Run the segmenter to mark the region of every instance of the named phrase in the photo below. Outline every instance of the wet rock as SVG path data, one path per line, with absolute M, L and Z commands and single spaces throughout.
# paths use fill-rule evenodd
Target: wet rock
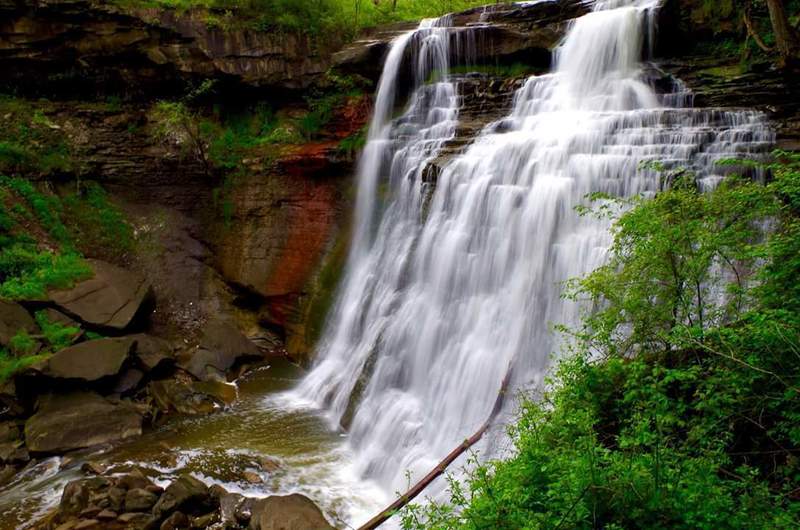
M 90 506 L 80 512 L 78 516 L 83 519 L 91 519 L 96 517 L 103 510 L 98 506 L 94 505 L 90 505 Z
M 208 381 L 192 382 L 190 386 L 194 391 L 209 395 L 221 402 L 227 404 L 232 404 L 237 398 L 238 394 L 237 385 L 216 380 Z
M 7 346 L 11 340 L 21 329 L 31 334 L 35 334 L 38 328 L 30 314 L 19 304 L 10 301 L 0 300 L 0 346 Z
M 96 515 L 96 518 L 101 521 L 109 521 L 114 520 L 118 518 L 118 514 L 111 510 L 105 509 Z
M 240 523 L 247 523 L 250 519 L 250 513 L 247 509 L 246 519 L 241 519 L 237 514 L 241 509 L 246 498 L 242 495 L 234 493 L 226 493 L 219 498 L 221 519 L 225 523 L 237 524 Z
M 89 507 L 89 500 L 91 495 L 96 492 L 108 487 L 110 483 L 107 479 L 99 477 L 95 477 L 87 479 L 81 479 L 70 482 L 66 485 L 62 494 L 58 511 L 60 516 L 64 518 L 72 516 L 77 516 Z
M 334 527 L 329 524 L 316 504 L 308 498 L 298 493 L 286 496 L 272 496 L 255 502 L 252 509 L 252 515 L 249 526 L 250 530 L 334 530 Z
M 104 474 L 107 469 L 105 465 L 98 462 L 89 461 L 82 464 L 81 469 L 82 472 L 93 475 L 100 475 Z
M 63 312 L 89 325 L 118 330 L 123 330 L 128 327 L 145 302 L 151 294 L 151 287 L 144 277 L 138 274 L 99 260 L 89 260 L 94 273 L 92 278 L 79 283 L 71 289 L 49 291 L 49 297 Z
M 125 496 L 124 509 L 127 512 L 147 512 L 158 502 L 159 498 L 156 494 L 141 488 L 136 488 L 128 491 Z
M 134 341 L 128 338 L 111 339 L 106 338 L 84 342 L 59 351 L 46 361 L 39 371 L 49 377 L 65 379 L 76 379 L 90 382 L 118 374 L 134 346 Z
M 191 521 L 191 528 L 196 529 L 202 529 L 207 528 L 219 522 L 220 520 L 220 516 L 218 512 L 213 512 L 202 516 L 195 517 Z
M 266 456 L 258 456 L 257 460 L 262 470 L 270 473 L 274 473 L 280 470 L 282 467 L 280 463 L 277 459 Z
M 241 474 L 245 480 L 251 484 L 259 484 L 263 483 L 263 480 L 259 474 L 255 472 L 251 471 L 245 471 Z
M 206 324 L 199 348 L 185 366 L 186 370 L 199 379 L 204 380 L 217 379 L 235 364 L 238 359 L 242 358 L 263 356 L 260 349 L 246 337 L 242 333 L 235 325 L 229 322 L 220 320 L 214 320 Z
M 132 367 L 131 369 L 125 370 L 119 377 L 113 389 L 113 393 L 126 394 L 137 389 L 144 378 L 145 374 L 140 370 Z
M 175 530 L 187 528 L 189 527 L 189 520 L 187 516 L 181 512 L 175 512 L 166 519 L 161 525 L 159 530 Z
M 136 345 L 133 354 L 145 370 L 151 372 L 173 364 L 175 361 L 173 354 L 173 348 L 171 344 L 163 339 L 146 334 L 136 334 L 128 337 L 136 341 Z
M 135 407 L 127 403 L 113 403 L 94 393 L 77 392 L 64 395 L 47 395 L 40 399 L 39 410 L 25 423 L 25 437 L 28 450 L 38 453 L 57 453 L 120 440 L 141 434 L 142 426 L 142 416 Z
M 140 488 L 142 490 L 154 485 L 141 468 L 135 468 L 119 478 L 117 483 L 119 487 L 127 490 Z
M 168 486 L 156 504 L 153 509 L 153 514 L 158 518 L 162 518 L 173 512 L 180 510 L 186 511 L 190 513 L 195 513 L 199 510 L 203 511 L 210 499 L 210 495 L 208 487 L 201 481 L 189 475 L 182 475 Z
M 125 501 L 127 493 L 124 488 L 116 487 L 111 487 L 108 492 L 109 508 L 117 512 L 122 512 L 125 505 Z
M 95 519 L 89 519 L 87 520 L 83 520 L 73 527 L 76 530 L 93 530 L 101 528 L 101 522 Z
M 12 464 L 17 465 L 24 464 L 30 461 L 30 456 L 22 440 L 17 440 L 10 442 L 5 442 L 0 445 L 0 464 Z
M 0 414 L 7 418 L 20 418 L 27 416 L 27 409 L 18 397 L 18 391 L 16 379 L 12 378 L 0 383 Z
M 116 520 L 121 523 L 130 525 L 135 528 L 143 527 L 151 518 L 150 514 L 142 513 L 122 513 Z
M 10 482 L 13 477 L 17 474 L 17 467 L 12 465 L 7 465 L 0 467 L 0 487 Z
M 21 439 L 21 434 L 19 426 L 16 422 L 10 421 L 6 421 L 4 422 L 0 422 L 0 443 L 10 442 Z
M 155 403 L 159 410 L 166 413 L 173 411 L 189 415 L 205 415 L 213 412 L 225 404 L 209 395 L 194 388 L 192 384 L 170 379 L 169 380 L 153 381 L 148 387 Z

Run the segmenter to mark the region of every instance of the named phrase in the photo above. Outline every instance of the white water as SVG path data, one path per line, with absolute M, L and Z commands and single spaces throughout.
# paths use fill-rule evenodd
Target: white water
M 512 114 L 483 131 L 471 146 L 443 170 L 430 200 L 422 176 L 426 164 L 454 134 L 458 115 L 457 85 L 446 76 L 441 83 L 422 84 L 432 70 L 448 71 L 447 24 L 430 22 L 396 40 L 387 60 L 376 102 L 376 112 L 359 171 L 356 228 L 345 278 L 319 350 L 319 362 L 296 392 L 326 409 L 333 422 L 350 422 L 350 441 L 363 475 L 378 481 L 389 494 L 407 487 L 407 470 L 417 479 L 483 423 L 490 412 L 509 364 L 513 362 L 516 388 L 540 385 L 552 354 L 560 349 L 552 323 L 577 324 L 579 307 L 560 298 L 562 281 L 588 272 L 602 263 L 611 241 L 607 222 L 575 214 L 589 192 L 601 191 L 624 196 L 658 191 L 658 175 L 639 167 L 643 159 L 694 168 L 712 185 L 719 177 L 713 161 L 741 154 L 763 152 L 774 138 L 759 113 L 690 109 L 691 97 L 677 84 L 672 94 L 658 95 L 648 83 L 640 57 L 653 30 L 654 0 L 610 0 L 596 3 L 593 12 L 575 21 L 557 53 L 553 74 L 530 78 L 516 94 Z M 401 118 L 390 119 L 396 104 L 395 85 L 408 51 L 412 50 L 417 85 Z

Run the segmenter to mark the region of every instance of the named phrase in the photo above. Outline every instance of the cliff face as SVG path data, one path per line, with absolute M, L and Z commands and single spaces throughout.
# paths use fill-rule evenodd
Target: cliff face
M 238 162 L 234 177 L 224 181 L 195 158 L 180 155 L 171 144 L 155 140 L 149 132 L 153 125 L 149 110 L 161 98 L 185 99 L 210 79 L 219 90 L 213 95 L 200 95 L 192 103 L 203 115 L 213 115 L 220 104 L 248 108 L 264 103 L 291 116 L 310 111 L 304 97 L 326 83 L 328 69 L 376 81 L 392 38 L 415 24 L 399 24 L 369 31 L 360 39 L 341 48 L 330 35 L 325 45 L 310 36 L 286 32 L 261 32 L 242 25 L 223 28 L 209 24 L 201 12 L 120 8 L 100 0 L 0 1 L 0 89 L 23 97 L 56 96 L 52 118 L 72 139 L 83 177 L 101 182 L 125 208 L 148 243 L 136 260 L 155 284 L 163 325 L 168 329 L 196 330 L 207 316 L 222 312 L 235 315 L 254 336 L 269 330 L 283 336 L 292 354 L 305 358 L 320 331 L 346 251 L 346 234 L 352 203 L 353 153 L 341 148 L 344 140 L 360 135 L 369 115 L 370 87 L 337 103 L 323 129 L 309 138 L 258 148 Z M 509 96 L 527 74 L 546 70 L 570 20 L 588 11 L 584 1 L 564 0 L 530 5 L 502 4 L 453 15 L 453 61 L 493 71 L 464 79 L 460 86 L 464 104 L 458 136 L 426 170 L 426 181 L 432 184 L 447 159 L 466 145 L 479 128 L 503 115 L 511 104 Z M 741 72 L 736 55 L 722 55 L 688 43 L 704 39 L 741 37 L 741 25 L 732 9 L 709 16 L 699 0 L 669 0 L 661 11 L 657 47 L 658 65 L 667 74 L 682 78 L 695 92 L 700 105 L 754 107 L 769 113 L 778 128 L 780 147 L 800 147 L 800 92 L 797 77 L 762 64 Z M 521 64 L 525 67 L 524 75 L 503 67 Z
M 800 75 L 795 71 L 776 68 L 775 58 L 763 54 L 752 43 L 736 3 L 729 0 L 711 3 L 700 0 L 666 0 L 659 14 L 656 54 L 658 66 L 667 73 L 681 79 L 695 93 L 695 102 L 698 106 L 751 108 L 766 112 L 775 128 L 777 135 L 777 147 L 792 150 L 800 149 Z M 768 17 L 763 26 L 768 29 Z M 767 13 L 761 13 L 763 19 Z
M 0 4 L 0 60 L 6 68 L 2 86 L 24 87 L 31 92 L 46 92 L 66 95 L 96 92 L 103 93 L 132 93 L 142 96 L 179 91 L 185 82 L 195 79 L 215 77 L 252 86 L 285 89 L 305 88 L 330 67 L 330 56 L 314 38 L 296 33 L 258 31 L 244 27 L 231 30 L 211 26 L 200 14 L 189 11 L 182 13 L 157 9 L 124 10 L 99 0 L 45 0 L 29 2 L 2 0 Z M 336 47 L 333 39 L 325 44 Z

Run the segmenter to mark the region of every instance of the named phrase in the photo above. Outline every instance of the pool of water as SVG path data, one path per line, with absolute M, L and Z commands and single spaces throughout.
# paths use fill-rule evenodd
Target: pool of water
M 230 491 L 258 498 L 273 494 L 302 493 L 315 501 L 338 527 L 352 526 L 367 519 L 385 506 L 389 499 L 377 485 L 357 475 L 345 433 L 333 430 L 319 412 L 292 398 L 289 391 L 303 374 L 302 370 L 280 359 L 270 366 L 253 371 L 237 381 L 238 400 L 226 410 L 209 416 L 177 418 L 131 441 L 117 446 L 62 458 L 49 458 L 31 467 L 0 491 L 0 530 L 20 529 L 58 504 L 63 485 L 81 476 L 80 467 L 87 460 L 108 465 L 110 473 L 127 471 L 133 466 L 142 466 L 160 485 L 166 485 L 181 472 L 188 472 L 210 485 L 218 483 Z

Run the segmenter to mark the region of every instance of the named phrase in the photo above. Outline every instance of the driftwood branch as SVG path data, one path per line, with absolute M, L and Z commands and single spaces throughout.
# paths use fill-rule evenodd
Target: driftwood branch
M 384 510 L 362 526 L 357 530 L 375 530 L 420 494 L 437 478 L 444 474 L 448 466 L 478 442 L 488 430 L 502 409 L 508 390 L 512 373 L 513 360 L 505 376 L 493 408 L 488 418 L 478 431 L 463 442 L 450 453 L 429 473 L 409 490 Z

